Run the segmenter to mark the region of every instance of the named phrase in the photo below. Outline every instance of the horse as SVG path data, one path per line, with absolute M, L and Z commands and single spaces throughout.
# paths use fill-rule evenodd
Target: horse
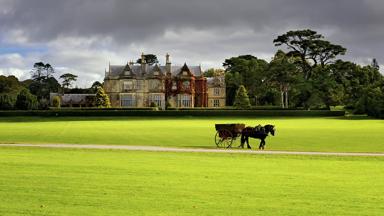
M 251 150 L 251 146 L 249 144 L 249 137 L 259 139 L 261 140 L 259 147 L 260 150 L 264 150 L 265 144 L 266 144 L 265 140 L 269 133 L 273 136 L 275 135 L 275 130 L 276 130 L 274 125 L 269 125 L 269 124 L 264 126 L 259 125 L 253 128 L 254 127 L 247 127 L 242 130 L 241 135 L 241 145 L 238 147 L 244 148 L 244 142 L 248 143 L 247 144 L 247 148 Z

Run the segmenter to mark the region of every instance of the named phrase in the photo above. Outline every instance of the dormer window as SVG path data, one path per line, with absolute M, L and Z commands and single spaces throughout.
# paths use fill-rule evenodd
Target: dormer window
M 156 76 L 160 75 L 159 74 L 159 71 L 155 71 L 154 74 Z
M 188 72 L 187 71 L 183 71 L 182 75 L 183 74 L 185 76 L 189 75 L 188 74 Z
M 129 71 L 124 71 L 124 75 L 131 75 L 131 72 Z

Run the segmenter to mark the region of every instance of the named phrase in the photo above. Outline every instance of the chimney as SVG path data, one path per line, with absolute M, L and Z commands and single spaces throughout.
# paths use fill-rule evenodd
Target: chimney
M 171 67 L 170 56 L 167 52 L 166 57 L 166 69 L 167 73 L 171 73 Z
M 110 77 L 111 74 L 111 65 L 109 60 L 109 68 L 108 71 Z
M 146 72 L 147 65 L 146 62 L 144 53 L 142 53 L 141 58 L 141 66 L 142 74 L 145 74 Z

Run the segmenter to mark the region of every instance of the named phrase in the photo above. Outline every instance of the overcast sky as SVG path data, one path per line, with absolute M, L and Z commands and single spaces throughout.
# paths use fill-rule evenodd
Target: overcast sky
M 384 0 L 209 0 L 27 0 L 0 0 L 0 74 L 18 76 L 21 80 L 30 78 L 30 70 L 35 62 L 43 61 L 54 66 L 58 75 L 65 73 L 72 73 L 79 76 L 78 87 L 86 87 L 96 80 L 103 81 L 104 71 L 108 64 L 124 64 L 139 57 L 141 52 L 157 54 L 161 64 L 164 64 L 166 52 L 170 53 L 172 63 L 178 65 L 186 62 L 190 65 L 201 65 L 205 69 L 212 67 L 221 67 L 223 61 L 227 58 L 244 54 L 251 54 L 269 61 L 277 49 L 272 42 L 277 36 L 290 30 L 310 28 L 324 35 L 327 39 L 348 49 L 345 59 L 364 64 L 369 64 L 372 58 L 376 58 L 382 66 L 384 62 Z

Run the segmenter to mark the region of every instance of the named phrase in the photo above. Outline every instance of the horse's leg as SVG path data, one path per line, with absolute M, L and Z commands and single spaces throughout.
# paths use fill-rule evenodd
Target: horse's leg
M 265 140 L 262 140 L 262 150 L 264 150 L 265 146 Z
M 239 147 L 244 148 L 244 144 L 245 140 L 244 135 L 242 132 L 241 138 L 241 142 L 239 146 L 237 147 L 241 148 Z
M 262 141 L 261 139 L 259 146 L 259 150 L 263 149 L 262 148 L 263 139 Z
M 250 149 L 251 149 L 251 146 L 249 144 L 249 138 L 248 136 L 246 140 L 247 142 L 247 148 Z

